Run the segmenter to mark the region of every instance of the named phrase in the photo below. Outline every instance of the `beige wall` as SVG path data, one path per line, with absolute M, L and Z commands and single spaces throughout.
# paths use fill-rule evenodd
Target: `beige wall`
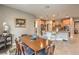
M 14 36 L 15 37 L 19 36 L 20 34 L 28 32 L 29 34 L 31 32 L 34 26 L 34 21 L 35 17 L 34 16 L 23 12 L 18 10 L 7 7 L 0 5 L 0 33 L 3 29 L 2 28 L 2 24 L 3 22 L 7 22 L 10 27 L 10 31 Z M 15 25 L 15 19 L 17 18 L 21 18 L 26 19 L 26 27 L 24 28 L 16 28 Z

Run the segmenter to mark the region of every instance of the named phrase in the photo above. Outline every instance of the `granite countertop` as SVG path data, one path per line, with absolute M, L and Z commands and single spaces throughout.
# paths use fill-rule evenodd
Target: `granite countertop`
M 46 32 L 42 37 L 46 39 L 48 39 L 49 38 L 55 40 L 53 39 L 62 40 L 63 39 L 68 40 L 69 36 L 69 33 L 64 31 L 61 31 L 56 33 L 54 32 Z M 54 34 L 53 35 L 53 33 L 54 33 Z

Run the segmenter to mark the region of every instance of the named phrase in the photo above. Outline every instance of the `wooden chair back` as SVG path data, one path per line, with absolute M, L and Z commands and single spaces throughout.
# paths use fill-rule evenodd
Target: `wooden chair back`
M 26 54 L 24 52 L 24 48 L 20 42 L 16 39 L 15 38 L 16 48 L 16 54 L 21 55 L 22 54 Z
M 53 55 L 54 54 L 55 46 L 56 45 L 51 45 L 47 47 L 46 50 L 47 54 L 49 55 Z

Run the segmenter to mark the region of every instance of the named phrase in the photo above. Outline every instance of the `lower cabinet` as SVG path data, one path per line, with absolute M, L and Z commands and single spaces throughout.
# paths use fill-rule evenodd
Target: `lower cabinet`
M 5 47 L 6 49 L 8 45 L 12 46 L 12 34 L 9 34 L 5 36 L 4 35 L 0 35 L 0 48 Z

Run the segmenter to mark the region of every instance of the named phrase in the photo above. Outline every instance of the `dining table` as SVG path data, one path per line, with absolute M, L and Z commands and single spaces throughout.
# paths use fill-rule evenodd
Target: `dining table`
M 52 42 L 52 41 L 44 39 L 39 37 L 40 38 L 36 38 L 36 40 L 32 40 L 30 36 L 24 36 L 22 42 L 29 47 L 35 52 L 36 55 L 37 53 L 38 52 L 43 49 L 50 45 Z

